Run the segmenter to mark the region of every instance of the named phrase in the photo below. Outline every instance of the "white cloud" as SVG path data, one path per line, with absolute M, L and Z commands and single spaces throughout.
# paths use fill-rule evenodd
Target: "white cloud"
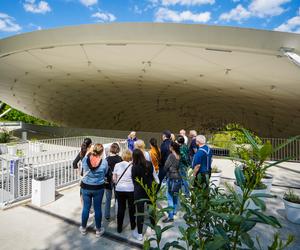
M 137 5 L 134 5 L 133 10 L 134 13 L 137 14 L 142 14 L 143 12 L 142 8 L 141 10 Z
M 25 0 L 25 3 L 23 4 L 24 10 L 28 12 L 35 13 L 44 14 L 51 11 L 51 9 L 49 5 L 46 1 L 40 1 L 36 3 L 35 4 L 35 0 Z
M 268 16 L 272 17 L 273 16 L 277 16 L 283 13 L 285 10 L 282 6 L 282 5 L 291 1 L 292 0 L 253 0 L 249 6 L 249 11 L 253 14 L 251 15 L 256 16 L 262 18 Z
M 168 21 L 177 22 L 190 21 L 200 23 L 205 23 L 209 21 L 211 16 L 210 17 L 211 13 L 210 12 L 206 12 L 198 13 L 195 14 L 189 11 L 184 11 L 180 12 L 171 10 L 166 8 L 159 8 L 157 12 L 155 14 L 155 21 L 160 22 Z
M 38 30 L 42 30 L 42 27 L 33 23 L 29 23 L 28 27 L 31 28 Z
M 112 14 L 111 13 L 98 11 L 99 12 L 94 13 L 92 16 L 94 19 L 95 17 L 97 21 L 100 22 L 112 22 L 116 20 L 116 17 Z
M 251 16 L 251 12 L 250 12 L 246 9 L 240 4 L 235 8 L 233 9 L 229 12 L 221 14 L 219 18 L 221 20 L 228 21 L 232 20 L 240 22 L 244 19 L 246 19 L 250 17 Z
M 80 4 L 81 3 L 87 7 L 89 7 L 98 3 L 98 0 L 80 0 Z
M 162 5 L 166 6 L 173 5 L 189 5 L 187 6 L 196 5 L 213 4 L 215 3 L 215 0 L 162 0 Z M 155 1 L 156 3 L 158 2 L 156 1 Z
M 22 29 L 21 26 L 16 23 L 14 18 L 4 13 L 0 13 L 0 31 L 9 32 L 17 32 L 21 30 Z
M 232 20 L 240 22 L 251 17 L 257 17 L 261 18 L 277 16 L 283 13 L 285 10 L 282 6 L 282 5 L 291 1 L 292 0 L 252 0 L 248 7 L 244 8 L 241 4 L 239 4 L 233 9 L 232 9 L 228 12 L 222 13 L 219 18 L 219 20 L 230 21 Z M 232 0 L 235 2 L 238 0 Z
M 273 30 L 287 32 L 291 32 L 300 33 L 300 7 L 297 15 L 291 18 L 286 22 L 282 24 Z

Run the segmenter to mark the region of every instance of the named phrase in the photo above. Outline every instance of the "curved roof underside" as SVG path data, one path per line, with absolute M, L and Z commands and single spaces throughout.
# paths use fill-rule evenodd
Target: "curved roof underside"
M 300 55 L 300 35 L 288 33 L 236 28 L 199 25 L 144 23 L 114 23 L 81 26 L 39 31 L 20 35 L 0 40 L 0 99 L 14 107 L 29 114 L 67 126 L 125 130 L 161 131 L 167 127 L 176 131 L 183 127 L 187 129 L 195 128 L 200 130 L 214 129 L 230 122 L 238 122 L 262 135 L 279 137 L 300 134 L 300 69 L 279 52 L 281 47 L 293 48 Z

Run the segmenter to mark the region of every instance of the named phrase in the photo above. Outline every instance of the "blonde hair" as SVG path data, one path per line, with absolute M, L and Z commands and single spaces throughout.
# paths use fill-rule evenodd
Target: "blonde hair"
M 102 144 L 98 143 L 94 145 L 92 153 L 94 156 L 101 156 L 103 154 L 104 148 Z
M 128 149 L 124 150 L 122 153 L 122 157 L 123 161 L 127 161 L 128 162 L 132 160 L 132 152 Z
M 139 139 L 140 140 L 137 140 L 134 144 L 134 148 L 139 149 L 142 151 L 144 151 L 146 146 L 145 145 L 144 141 Z

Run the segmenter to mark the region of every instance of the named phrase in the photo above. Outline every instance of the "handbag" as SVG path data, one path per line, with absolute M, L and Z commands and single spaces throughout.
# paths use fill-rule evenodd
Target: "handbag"
M 174 193 L 178 194 L 181 189 L 182 184 L 182 180 L 180 178 L 179 180 L 175 179 L 171 179 L 171 181 L 169 178 L 168 183 L 168 192 L 170 193 Z

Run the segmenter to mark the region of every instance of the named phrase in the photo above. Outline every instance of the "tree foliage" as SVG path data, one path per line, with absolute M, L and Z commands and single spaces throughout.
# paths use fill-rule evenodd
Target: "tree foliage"
M 21 121 L 27 123 L 39 125 L 43 125 L 54 126 L 54 123 L 43 120 L 26 114 L 22 112 L 15 109 L 13 109 L 10 111 L 1 118 L 2 121 Z M 2 113 L 12 107 L 8 106 L 10 105 L 4 104 L 0 110 L 0 113 Z

